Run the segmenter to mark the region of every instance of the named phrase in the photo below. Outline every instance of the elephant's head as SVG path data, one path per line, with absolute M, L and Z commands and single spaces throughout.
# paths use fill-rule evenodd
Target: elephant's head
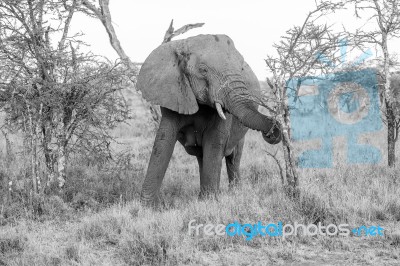
M 152 52 L 142 66 L 138 79 L 137 86 L 142 92 L 143 97 L 147 100 L 164 107 L 182 114 L 193 114 L 197 112 L 200 104 L 204 104 L 214 107 L 222 119 L 225 119 L 224 110 L 238 118 L 245 126 L 262 132 L 265 140 L 272 144 L 280 142 L 281 134 L 279 122 L 258 112 L 258 106 L 250 99 L 254 98 L 254 93 L 260 90 L 259 81 L 242 56 L 236 49 L 232 40 L 224 35 L 200 35 L 191 38 L 169 42 L 161 45 Z

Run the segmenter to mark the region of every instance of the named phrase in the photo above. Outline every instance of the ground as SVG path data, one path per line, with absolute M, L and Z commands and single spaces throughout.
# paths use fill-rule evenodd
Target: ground
M 389 169 L 382 164 L 365 166 L 361 165 L 351 166 L 338 162 L 333 169 L 300 169 L 301 198 L 297 201 L 290 200 L 283 191 L 279 171 L 272 158 L 265 154 L 265 149 L 274 152 L 279 146 L 271 146 L 263 141 L 261 134 L 252 131 L 247 135 L 242 164 L 242 181 L 234 190 L 229 190 L 225 166 L 222 175 L 222 193 L 217 197 L 199 201 L 197 196 L 199 191 L 198 169 L 195 157 L 189 157 L 178 142 L 162 187 L 163 207 L 159 210 L 144 208 L 138 201 L 138 192 L 145 173 L 154 137 L 148 114 L 134 96 L 129 99 L 135 107 L 135 115 L 130 124 L 119 127 L 114 133 L 118 138 L 121 148 L 132 151 L 130 172 L 119 179 L 110 179 L 110 183 L 134 184 L 131 192 L 119 195 L 121 200 L 95 210 L 89 206 L 77 210 L 56 196 L 50 202 L 54 209 L 48 216 L 40 219 L 16 219 L 0 225 L 0 265 L 400 265 L 400 168 Z M 353 236 L 290 236 L 284 239 L 258 236 L 247 242 L 243 236 L 207 236 L 203 234 L 197 236 L 188 233 L 188 222 L 194 219 L 198 223 L 227 224 L 237 221 L 244 223 L 266 222 L 339 224 L 346 223 L 352 226 L 368 225 L 380 225 L 385 229 L 384 236 Z M 339 147 L 334 158 L 341 158 L 340 146 L 344 140 L 339 139 L 335 145 Z M 298 144 L 297 150 L 305 149 Z M 379 141 L 384 146 L 384 138 Z

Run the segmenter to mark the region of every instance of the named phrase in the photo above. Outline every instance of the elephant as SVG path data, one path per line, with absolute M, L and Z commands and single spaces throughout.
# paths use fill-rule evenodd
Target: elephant
M 244 144 L 245 135 L 249 128 L 261 132 L 265 141 L 271 144 L 278 144 L 281 140 L 281 126 L 278 121 L 259 112 L 257 103 L 253 98 L 260 90 L 259 81 L 240 53 L 236 49 L 232 40 L 227 35 L 200 35 L 190 38 L 168 42 L 161 45 L 151 52 L 141 67 L 137 80 L 137 86 L 146 100 L 160 106 L 162 117 L 156 135 L 146 175 L 142 185 L 141 196 L 141 201 L 148 204 L 158 204 L 161 185 L 177 140 L 183 145 L 187 153 L 197 157 L 200 175 L 200 197 L 211 194 L 215 194 L 219 191 L 222 160 L 225 156 L 229 186 L 233 186 L 240 178 L 239 168 Z

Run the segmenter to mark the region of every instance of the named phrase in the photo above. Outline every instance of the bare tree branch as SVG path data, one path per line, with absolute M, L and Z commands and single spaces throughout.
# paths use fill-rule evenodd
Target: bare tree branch
M 59 40 L 58 48 L 60 52 L 64 47 L 65 41 L 67 37 L 70 26 L 71 21 L 74 13 L 76 9 L 77 1 L 78 0 L 73 0 L 72 4 L 69 8 L 69 10 L 68 15 L 64 23 L 64 26 L 62 36 L 60 42 Z
M 171 41 L 172 39 L 173 38 L 181 34 L 183 34 L 190 30 L 191 29 L 199 27 L 201 27 L 205 24 L 203 23 L 189 24 L 185 25 L 177 30 L 175 31 L 174 32 L 173 21 L 172 19 L 170 25 L 166 32 L 162 43 L 165 43 Z

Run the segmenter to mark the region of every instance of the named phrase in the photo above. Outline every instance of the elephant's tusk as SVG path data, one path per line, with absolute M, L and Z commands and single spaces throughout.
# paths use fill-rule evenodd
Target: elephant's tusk
M 223 111 L 220 103 L 216 102 L 215 105 L 218 113 L 220 117 L 224 120 L 226 120 L 226 118 Z

